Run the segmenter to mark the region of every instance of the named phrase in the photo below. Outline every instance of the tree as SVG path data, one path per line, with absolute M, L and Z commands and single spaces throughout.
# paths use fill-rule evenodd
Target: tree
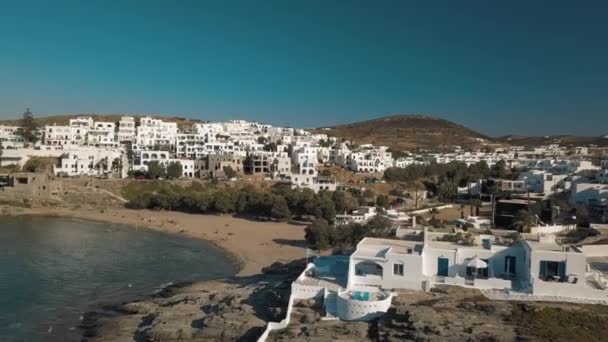
M 167 166 L 166 173 L 167 177 L 171 179 L 176 179 L 181 177 L 183 173 L 183 169 L 182 164 L 178 161 L 173 161 Z
M 393 226 L 390 220 L 384 217 L 380 216 L 376 216 L 371 219 L 365 224 L 366 236 L 375 237 L 382 237 L 386 238 L 392 235 L 392 228 Z
M 328 222 L 333 223 L 336 213 L 335 204 L 329 191 L 320 193 L 318 198 L 316 207 L 314 211 L 317 218 L 323 218 Z
M 431 218 L 429 221 L 429 223 L 433 226 L 437 226 L 439 223 L 437 219 L 436 220 L 436 216 L 439 212 L 439 210 L 435 208 L 433 208 L 429 210 L 430 215 L 431 213 Z
M 388 196 L 384 195 L 378 195 L 376 199 L 376 204 L 377 206 L 385 209 L 389 207 L 389 200 Z
M 506 167 L 506 163 L 504 160 L 500 160 L 495 164 L 493 165 L 490 171 L 490 176 L 494 178 L 502 179 L 507 177 L 509 172 L 507 168 Z
M 280 221 L 288 221 L 291 217 L 291 213 L 287 204 L 287 202 L 284 197 L 273 195 L 271 198 L 271 205 L 270 216 Z
M 531 227 L 535 225 L 536 221 L 535 217 L 530 213 L 526 210 L 520 210 L 515 214 L 514 220 L 512 224 L 514 228 L 516 228 L 519 232 L 524 233 L 528 233 L 531 231 Z
M 478 199 L 473 199 L 471 203 L 472 207 L 475 207 L 475 215 L 478 216 L 480 215 L 480 209 L 482 205 L 482 202 Z
M 316 202 L 315 193 L 311 189 L 305 188 L 298 192 L 295 199 L 297 201 L 294 212 L 296 216 L 301 217 L 305 215 L 315 215 L 315 210 Z
M 32 144 L 36 143 L 39 137 L 36 135 L 37 125 L 33 115 L 29 108 L 27 108 L 19 122 L 19 128 L 17 134 L 23 138 L 27 144 L 31 143 Z
M 147 165 L 148 173 L 148 177 L 151 179 L 157 179 L 157 178 L 165 176 L 165 171 L 166 173 L 165 167 L 157 161 L 150 161 Z
M 578 227 L 586 227 L 586 228 L 590 227 L 589 213 L 588 209 L 584 206 L 581 205 L 576 208 L 576 222 Z
M 269 142 L 271 143 L 266 143 L 263 148 L 264 151 L 275 152 L 277 151 L 277 144 L 273 142 Z
M 265 137 L 261 136 L 257 138 L 257 143 L 260 144 L 264 145 L 268 143 L 268 139 Z
M 456 196 L 457 192 L 457 188 L 456 184 L 452 181 L 446 178 L 443 178 L 437 189 L 437 194 L 440 200 L 445 201 L 450 201 Z
M 465 206 L 466 205 L 462 204 L 460 206 L 460 213 L 461 219 L 464 219 L 464 215 L 465 217 L 464 212 Z
M 112 172 L 119 173 L 120 175 L 122 168 L 122 159 L 118 157 L 116 158 L 114 158 L 111 164 L 111 168 Z
M 348 212 L 357 208 L 359 204 L 356 198 L 349 192 L 344 191 L 340 190 L 336 190 L 333 194 L 333 200 L 335 204 L 335 208 L 337 213 L 343 213 Z
M 230 213 L 235 211 L 236 204 L 236 200 L 234 197 L 234 193 L 228 188 L 222 189 L 216 191 L 213 197 L 213 207 L 217 212 L 222 213 Z
M 236 177 L 237 176 L 237 172 L 230 166 L 224 166 L 222 170 L 223 170 L 224 174 L 227 179 L 231 179 Z
M 333 242 L 335 237 L 335 233 L 332 226 L 329 225 L 328 222 L 323 219 L 320 219 L 313 222 L 313 223 L 306 227 L 305 232 L 305 238 L 307 243 L 310 248 L 317 250 L 325 250 L 330 248 Z
M 98 174 L 102 174 L 103 173 L 101 172 L 106 170 L 108 165 L 108 161 L 107 157 L 99 160 L 95 165 L 95 169 L 96 169 Z
M 415 193 L 415 208 L 418 208 L 419 196 L 419 190 L 424 190 L 425 188 L 424 183 L 418 180 L 417 180 L 413 182 L 413 186 Z

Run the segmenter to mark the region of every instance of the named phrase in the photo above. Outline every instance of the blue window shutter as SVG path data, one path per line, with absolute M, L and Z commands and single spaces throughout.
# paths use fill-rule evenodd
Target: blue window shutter
M 559 262 L 558 267 L 558 275 L 561 277 L 565 277 L 566 273 L 566 264 L 563 260 L 562 262 Z
M 544 278 L 546 276 L 547 268 L 547 262 L 545 261 L 540 261 L 540 276 Z

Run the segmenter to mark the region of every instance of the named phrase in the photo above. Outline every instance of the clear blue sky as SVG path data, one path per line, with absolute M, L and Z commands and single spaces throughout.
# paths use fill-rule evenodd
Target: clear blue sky
M 184 1 L 131 1 L 125 0 L 85 1 L 10 1 L 0 0 L 0 118 L 17 117 L 29 106 L 37 116 L 70 113 L 149 113 L 190 116 L 208 120 L 247 119 L 285 125 L 306 127 L 349 122 L 398 113 L 424 113 L 452 120 L 490 135 L 571 133 L 585 135 L 608 134 L 608 6 L 606 2 L 504 1 L 405 1 Z

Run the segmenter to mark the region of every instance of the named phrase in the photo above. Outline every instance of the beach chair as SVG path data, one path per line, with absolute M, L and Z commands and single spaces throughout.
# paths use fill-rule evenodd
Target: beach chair
M 369 299 L 369 292 L 364 292 L 363 295 L 362 300 L 364 301 L 368 301 Z

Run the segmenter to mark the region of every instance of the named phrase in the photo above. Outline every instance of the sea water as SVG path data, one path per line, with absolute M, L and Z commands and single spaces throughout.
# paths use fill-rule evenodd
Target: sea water
M 238 268 L 220 250 L 208 243 L 201 241 L 140 228 L 60 218 L 40 217 L 0 217 L 0 341 L 26 341 L 77 340 L 79 335 L 78 324 L 84 313 L 106 303 L 115 303 L 152 293 L 164 285 L 175 282 L 214 279 L 234 275 Z

